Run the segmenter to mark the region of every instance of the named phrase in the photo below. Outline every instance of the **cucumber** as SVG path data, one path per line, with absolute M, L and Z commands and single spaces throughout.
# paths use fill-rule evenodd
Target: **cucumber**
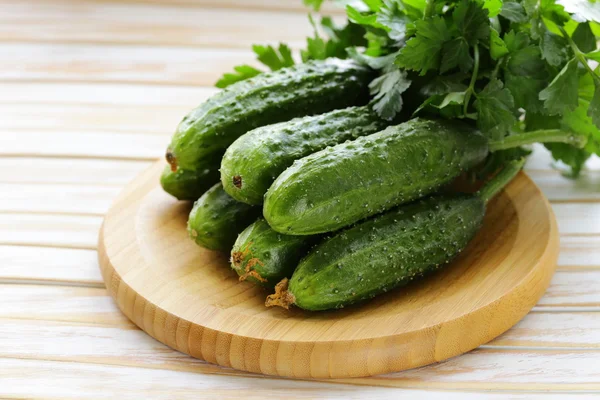
M 201 196 L 195 203 L 190 213 L 187 227 L 190 237 L 200 246 L 211 250 L 230 251 L 238 234 L 249 224 L 260 216 L 260 208 L 238 202 L 225 193 L 221 184 L 217 183 Z
M 205 192 L 219 180 L 219 173 L 217 169 L 204 169 L 197 171 L 191 171 L 180 169 L 172 173 L 170 166 L 167 165 L 161 175 L 160 181 L 161 185 L 165 191 L 180 200 L 196 200 Z
M 333 231 L 395 206 L 424 196 L 450 182 L 462 172 L 484 160 L 488 153 L 488 140 L 468 125 L 417 118 L 399 125 L 389 127 L 380 132 L 328 148 L 296 161 L 278 177 L 266 193 L 263 215 L 274 230 L 291 235 L 307 235 Z
M 233 141 L 243 134 L 257 127 L 288 120 L 295 117 L 321 113 L 353 105 L 365 104 L 368 100 L 368 85 L 372 77 L 372 71 L 350 60 L 342 60 L 332 58 L 322 61 L 312 61 L 260 75 L 234 84 L 213 96 L 204 103 L 185 116 L 178 126 L 165 156 L 173 169 L 181 168 L 195 171 L 202 158 L 216 154 L 222 154 Z
M 402 286 L 447 264 L 463 250 L 482 226 L 487 201 L 492 197 L 517 174 L 525 161 L 521 160 L 511 164 L 477 194 L 464 194 L 429 197 L 400 207 L 341 232 L 319 244 L 302 260 L 290 280 L 285 279 L 277 285 L 275 294 L 267 297 L 266 306 L 278 305 L 287 308 L 292 304 L 304 309 L 316 311 L 339 308 L 368 299 L 397 287 Z
M 277 176 L 293 163 L 293 161 L 330 146 L 349 140 L 374 133 L 389 125 L 367 106 L 336 110 L 320 115 L 303 117 L 280 123 L 257 128 L 239 137 L 226 151 L 221 163 L 221 181 L 226 192 L 237 200 L 251 204 L 262 204 L 264 195 Z
M 240 276 L 240 281 L 247 280 L 266 287 L 272 287 L 282 279 L 291 277 L 300 257 L 306 254 L 310 246 L 316 242 L 317 237 L 311 236 L 289 236 L 273 231 L 263 219 L 259 219 L 244 230 L 238 237 L 231 253 L 231 266 Z

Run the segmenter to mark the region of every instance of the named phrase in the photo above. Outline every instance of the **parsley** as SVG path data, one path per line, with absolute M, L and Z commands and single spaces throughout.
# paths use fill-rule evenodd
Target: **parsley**
M 524 150 L 517 148 L 506 151 L 507 146 L 522 145 L 538 141 L 559 141 L 546 146 L 562 167 L 569 167 L 569 176 L 578 176 L 590 154 L 600 154 L 600 69 L 592 67 L 592 61 L 600 62 L 600 51 L 596 45 L 600 36 L 600 0 L 333 0 L 346 10 L 348 24 L 337 28 L 329 17 L 322 18 L 318 24 L 310 18 L 315 32 L 300 53 L 302 61 L 331 57 L 352 58 L 369 66 L 378 73 L 370 85 L 371 105 L 381 117 L 391 120 L 400 112 L 404 114 L 427 114 L 434 117 L 462 120 L 475 125 L 496 143 L 505 143 L 485 163 L 484 170 L 492 170 L 506 160 L 525 155 Z M 271 69 L 279 69 L 293 64 L 294 59 L 286 45 L 276 48 L 269 46 L 254 46 L 259 61 Z M 248 65 L 241 65 L 218 81 L 219 87 L 254 76 L 261 71 Z M 315 10 L 319 10 L 325 0 L 303 0 Z
M 284 44 L 280 44 L 277 50 L 271 46 L 253 45 L 252 50 L 256 55 L 259 62 L 266 66 L 272 71 L 291 66 L 295 64 L 290 50 L 288 46 Z M 234 67 L 235 73 L 226 73 L 214 84 L 219 88 L 224 88 L 239 81 L 251 78 L 263 72 L 263 71 L 248 65 L 242 65 Z
M 324 1 L 325 0 L 303 0 L 303 2 L 306 6 L 310 7 L 315 11 L 319 11 Z
M 263 72 L 251 66 L 247 65 L 242 65 L 236 66 L 234 68 L 235 73 L 226 73 L 216 82 L 215 86 L 219 88 L 224 88 L 230 85 L 239 81 L 251 78 Z
M 450 32 L 447 27 L 445 21 L 440 17 L 434 17 L 427 20 L 419 20 L 415 22 L 416 30 L 416 35 L 408 41 L 396 60 L 398 65 L 407 69 L 418 71 L 423 75 L 430 69 L 438 69 L 441 57 L 441 53 L 444 43 L 450 39 Z
M 280 44 L 278 50 L 276 50 L 271 46 L 254 45 L 253 50 L 257 57 L 258 61 L 270 68 L 273 71 L 294 65 L 294 61 L 291 54 L 291 51 L 288 46 L 284 44 Z
M 482 92 L 477 95 L 477 99 L 474 105 L 478 112 L 478 126 L 483 132 L 506 131 L 515 123 L 515 118 L 513 114 L 514 100 L 509 90 L 503 87 L 503 83 L 496 79 L 487 84 Z
M 544 101 L 544 105 L 550 114 L 563 114 L 568 111 L 572 111 L 577 108 L 579 99 L 578 94 L 578 70 L 577 66 L 578 62 L 575 60 L 570 60 L 550 84 L 548 87 L 540 92 L 539 98 Z
M 500 37 L 498 32 L 492 28 L 490 36 L 490 55 L 493 60 L 498 60 L 502 57 L 509 53 L 509 51 L 504 41 Z

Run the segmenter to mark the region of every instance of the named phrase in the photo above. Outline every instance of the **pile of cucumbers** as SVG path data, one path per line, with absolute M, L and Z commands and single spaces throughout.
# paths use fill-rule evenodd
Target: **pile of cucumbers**
M 166 153 L 167 165 L 161 177 L 162 188 L 180 200 L 195 200 L 188 222 L 189 235 L 200 246 L 214 250 L 231 252 L 231 266 L 242 279 L 276 291 L 266 299 L 266 305 L 295 306 L 308 310 L 323 310 L 339 308 L 364 300 L 408 283 L 448 263 L 463 250 L 481 227 L 487 201 L 515 176 L 522 166 L 522 161 L 511 162 L 477 194 L 438 194 L 440 190 L 460 175 L 484 161 L 491 151 L 511 147 L 506 142 L 489 140 L 470 125 L 458 122 L 404 117 L 391 121 L 382 120 L 369 106 L 369 84 L 374 77 L 372 70 L 351 60 L 329 59 L 309 62 L 263 74 L 229 86 L 189 113 L 179 124 Z

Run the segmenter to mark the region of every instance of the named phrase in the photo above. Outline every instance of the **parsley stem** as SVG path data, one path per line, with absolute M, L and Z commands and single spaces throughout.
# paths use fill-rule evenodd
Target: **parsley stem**
M 491 80 L 495 80 L 497 77 L 500 69 L 504 63 L 505 58 L 504 56 L 499 59 L 494 68 L 491 75 Z
M 540 142 L 543 143 L 557 142 L 569 144 L 579 148 L 583 148 L 587 141 L 587 136 L 583 134 L 577 134 L 557 129 L 542 129 L 509 136 L 499 140 L 489 140 L 489 150 L 492 152 L 499 150 L 509 149 Z
M 568 34 L 562 26 L 558 26 L 562 34 L 567 40 L 574 53 L 575 57 L 588 71 L 592 76 L 596 84 L 600 84 L 600 78 L 594 71 L 590 66 L 586 57 L 584 53 L 580 50 L 576 44 Z
M 435 4 L 435 0 L 427 0 L 427 3 L 426 8 L 424 14 L 424 19 L 430 18 L 432 16 L 434 9 Z
M 475 84 L 476 83 L 479 69 L 480 58 L 479 51 L 479 45 L 477 44 L 474 48 L 474 67 L 469 86 L 466 91 L 465 94 L 463 109 L 463 115 L 466 115 L 468 112 L 468 107 L 470 100 L 471 96 L 474 92 Z
M 508 184 L 519 172 L 523 167 L 525 160 L 524 158 L 512 161 L 507 163 L 500 172 L 480 189 L 477 194 L 486 204 Z

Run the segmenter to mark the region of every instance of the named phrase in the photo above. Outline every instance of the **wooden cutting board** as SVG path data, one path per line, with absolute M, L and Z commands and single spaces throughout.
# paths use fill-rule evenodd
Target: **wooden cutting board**
M 177 201 L 162 191 L 158 182 L 163 165 L 162 160 L 135 179 L 115 201 L 105 219 L 99 238 L 99 260 L 106 286 L 122 311 L 143 330 L 158 340 L 180 351 L 212 363 L 258 373 L 301 378 L 336 378 L 374 375 L 422 366 L 465 353 L 495 338 L 523 318 L 545 292 L 555 269 L 559 247 L 558 232 L 554 215 L 548 202 L 534 183 L 523 172 L 498 196 L 490 202 L 483 228 L 462 255 L 445 269 L 423 281 L 379 297 L 365 304 L 331 312 L 309 313 L 298 309 L 264 308 L 266 291 L 247 282 L 239 282 L 236 273 L 229 268 L 228 255 L 202 249 L 187 238 L 186 223 L 191 204 Z

